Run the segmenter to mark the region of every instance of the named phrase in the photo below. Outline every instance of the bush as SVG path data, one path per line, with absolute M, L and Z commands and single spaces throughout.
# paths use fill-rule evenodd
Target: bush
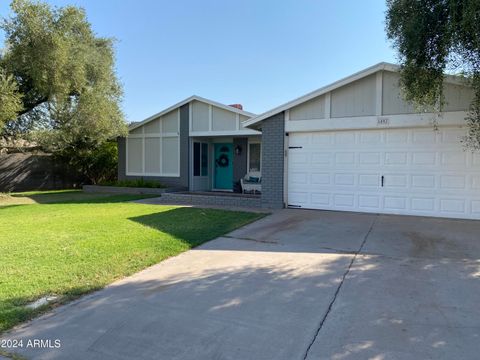
M 107 141 L 95 147 L 78 147 L 65 149 L 55 154 L 55 156 L 63 162 L 70 168 L 72 172 L 77 172 L 85 181 L 93 184 L 97 184 L 108 181 L 114 181 L 117 177 L 118 155 L 116 141 Z
M 151 181 L 145 180 L 142 178 L 141 179 L 133 180 L 125 180 L 109 181 L 105 181 L 100 184 L 101 185 L 109 186 L 128 187 L 133 187 L 154 188 L 164 188 L 167 186 L 165 185 L 155 181 Z

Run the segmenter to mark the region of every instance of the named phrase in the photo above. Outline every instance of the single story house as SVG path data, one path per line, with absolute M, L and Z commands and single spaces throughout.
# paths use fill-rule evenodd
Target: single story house
M 147 180 L 155 180 L 170 186 L 191 191 L 233 191 L 235 185 L 249 172 L 261 173 L 261 132 L 243 126 L 244 121 L 255 115 L 242 110 L 241 105 L 237 104 L 229 106 L 197 96 L 192 96 L 140 122 L 131 124 L 128 137 L 119 139 L 119 169 L 118 177 L 122 180 L 143 178 Z
M 467 131 L 465 120 L 474 91 L 457 77 L 447 76 L 445 82 L 445 104 L 440 112 L 420 112 L 402 98 L 399 82 L 398 65 L 380 63 L 259 115 L 249 113 L 197 97 L 190 98 L 132 127 L 127 140 L 120 140 L 120 178 L 142 176 L 182 185 L 190 190 L 231 190 L 231 180 L 236 181 L 250 171 L 261 172 L 261 206 L 269 208 L 293 207 L 298 208 L 415 215 L 475 219 L 480 219 L 480 154 L 464 150 L 461 142 Z M 223 149 L 232 161 L 232 171 L 214 170 Z

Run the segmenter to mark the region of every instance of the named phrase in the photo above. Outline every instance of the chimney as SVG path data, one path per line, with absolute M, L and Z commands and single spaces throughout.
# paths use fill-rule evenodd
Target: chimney
M 236 108 L 240 110 L 243 110 L 243 106 L 240 104 L 232 104 L 228 106 L 230 106 Z

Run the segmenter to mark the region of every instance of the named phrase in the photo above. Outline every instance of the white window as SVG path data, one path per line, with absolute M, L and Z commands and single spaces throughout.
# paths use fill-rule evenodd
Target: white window
M 248 144 L 248 171 L 251 172 L 261 172 L 261 143 L 253 142 Z

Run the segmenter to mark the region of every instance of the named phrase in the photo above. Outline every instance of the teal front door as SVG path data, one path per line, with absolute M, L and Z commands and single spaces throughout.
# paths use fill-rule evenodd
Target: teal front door
M 229 190 L 233 190 L 233 144 L 229 143 L 216 143 L 214 147 L 215 155 L 215 164 L 214 181 L 214 185 L 215 189 Z

